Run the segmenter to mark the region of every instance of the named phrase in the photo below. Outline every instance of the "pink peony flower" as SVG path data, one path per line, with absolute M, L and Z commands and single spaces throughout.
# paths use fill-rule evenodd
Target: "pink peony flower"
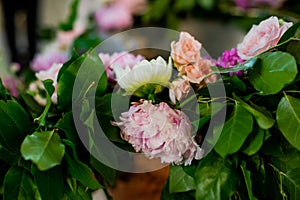
M 102 31 L 106 31 L 121 30 L 131 27 L 133 23 L 133 19 L 130 10 L 128 10 L 128 8 L 121 5 L 116 4 L 108 7 L 103 7 L 96 11 L 94 16 L 97 24 L 100 30 Z
M 130 12 L 130 13 L 135 14 L 141 14 L 146 10 L 147 4 L 147 0 L 116 0 L 115 2 L 116 4 L 121 5 L 127 8 Z
M 130 143 L 137 152 L 143 152 L 147 158 L 160 158 L 162 163 L 169 163 L 190 165 L 193 159 L 200 159 L 203 155 L 203 151 L 195 142 L 191 134 L 192 130 L 192 126 L 187 116 L 182 111 L 171 109 L 166 103 L 162 102 L 158 105 L 154 105 L 149 101 L 144 101 L 140 104 L 136 104 L 130 107 L 129 111 L 122 113 L 120 118 L 122 122 L 115 123 L 121 127 L 121 134 L 122 138 Z
M 180 37 L 178 42 L 173 41 L 171 44 L 171 56 L 174 62 L 174 64 L 177 68 L 183 65 L 187 65 L 196 63 L 200 57 L 200 50 L 202 45 L 196 40 L 195 40 L 193 36 L 186 32 L 180 32 Z
M 58 31 L 57 34 L 56 42 L 58 43 L 61 50 L 68 50 L 73 43 L 75 39 L 79 36 L 85 31 L 85 27 L 83 26 L 77 25 L 76 27 L 75 25 L 71 31 Z
M 190 90 L 190 86 L 189 81 L 181 78 L 178 79 L 172 82 L 169 91 L 169 96 L 172 102 L 175 103 L 176 103 L 176 99 L 179 100 L 180 100 L 188 94 Z
M 112 55 L 101 53 L 100 52 L 99 56 L 102 61 L 104 65 L 107 76 L 110 81 L 115 81 L 116 79 L 116 75 L 113 68 L 120 67 L 123 69 L 124 69 L 127 67 L 131 68 L 137 63 L 143 60 L 144 58 L 143 56 L 139 55 L 136 56 L 127 52 L 122 52 L 118 53 L 113 53 Z
M 68 60 L 66 59 L 68 58 L 66 52 L 56 51 L 48 51 L 41 54 L 36 55 L 32 62 L 31 63 L 31 67 L 34 71 L 38 71 L 47 70 L 55 63 L 63 63 Z
M 276 46 L 281 37 L 288 28 L 292 26 L 292 23 L 283 22 L 281 26 L 277 17 L 273 16 L 263 21 L 258 25 L 253 25 L 252 27 L 245 37 L 242 43 L 238 44 L 237 46 L 238 54 L 240 58 L 246 60 L 259 54 L 263 52 L 269 48 L 270 47 Z

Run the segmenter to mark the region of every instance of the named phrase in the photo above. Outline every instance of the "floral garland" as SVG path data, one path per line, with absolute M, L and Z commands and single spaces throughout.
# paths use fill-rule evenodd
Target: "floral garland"
M 161 199 L 277 199 L 298 199 L 300 195 L 300 164 L 300 120 L 299 74 L 300 58 L 299 50 L 300 40 L 299 31 L 300 23 L 292 24 L 273 16 L 252 27 L 243 40 L 236 48 L 225 51 L 220 58 L 215 59 L 204 57 L 201 53 L 202 44 L 187 32 L 182 32 L 178 40 L 171 43 L 171 52 L 168 62 L 160 56 L 149 61 L 140 55 L 134 55 L 127 52 L 117 52 L 112 55 L 90 51 L 58 63 L 54 62 L 45 69 L 36 74 L 38 88 L 30 84 L 31 93 L 21 93 L 16 99 L 0 84 L 0 155 L 3 195 L 5 199 L 23 199 L 74 198 L 91 199 L 91 192 L 99 188 L 113 186 L 118 172 L 97 160 L 82 144 L 73 122 L 79 122 L 85 133 L 91 138 L 98 133 L 94 126 L 96 115 L 108 138 L 117 145 L 134 152 L 142 152 L 149 159 L 157 158 L 171 165 L 169 177 L 162 193 Z M 78 92 L 79 97 L 72 96 L 73 88 L 80 66 L 87 61 L 91 67 L 101 68 L 104 73 L 97 84 L 92 83 Z M 120 99 L 130 95 L 130 109 L 124 110 L 115 120 L 111 104 L 113 89 L 119 87 L 114 94 Z M 214 123 L 210 139 L 206 137 L 209 127 L 225 110 L 226 114 L 224 123 Z M 220 84 L 224 86 L 225 96 L 221 95 L 210 96 L 210 89 Z M 89 150 L 98 148 L 93 140 L 89 140 Z M 73 114 L 78 106 L 80 115 L 78 119 L 73 119 Z M 214 148 L 208 150 L 204 146 L 206 141 Z M 192 105 L 190 96 L 196 99 L 196 105 Z M 190 115 L 201 116 L 193 119 Z M 216 104 L 219 109 L 213 109 Z M 91 94 L 94 90 L 96 97 Z M 42 106 L 36 105 L 38 101 Z M 38 100 L 44 97 L 43 101 Z

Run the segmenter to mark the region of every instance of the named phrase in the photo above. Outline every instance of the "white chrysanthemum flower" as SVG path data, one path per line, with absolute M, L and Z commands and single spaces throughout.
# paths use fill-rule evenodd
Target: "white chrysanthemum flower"
M 117 80 L 121 88 L 125 89 L 127 94 L 130 94 L 134 92 L 139 88 L 144 85 L 149 84 L 153 84 L 168 85 L 171 77 L 172 72 L 172 68 L 171 64 L 170 59 L 168 65 L 166 62 L 163 58 L 159 56 L 157 59 L 153 59 L 150 61 L 144 60 L 136 64 L 131 68 L 129 67 L 125 67 L 125 69 L 120 68 L 116 68 L 114 69 L 116 74 Z

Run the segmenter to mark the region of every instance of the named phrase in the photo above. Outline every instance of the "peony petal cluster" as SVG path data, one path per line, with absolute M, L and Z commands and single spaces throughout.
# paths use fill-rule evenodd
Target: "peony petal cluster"
M 108 80 L 112 81 L 116 81 L 116 76 L 114 70 L 116 68 L 120 68 L 124 69 L 127 67 L 131 68 L 137 63 L 143 60 L 144 58 L 143 56 L 139 55 L 136 56 L 127 52 L 121 52 L 119 53 L 113 53 L 112 55 L 104 53 L 100 53 L 99 56 L 102 61 L 104 65 Z
M 285 32 L 286 30 L 292 26 L 292 23 L 284 22 L 280 23 L 280 22 L 277 17 L 273 16 L 271 16 L 271 17 L 263 21 L 258 25 L 253 25 L 249 32 L 247 33 L 242 42 L 237 45 L 238 56 L 239 55 L 241 59 L 247 60 L 265 51 L 269 48 L 277 45 L 281 37 Z
M 186 97 L 190 90 L 191 89 L 189 81 L 181 78 L 180 78 L 173 81 L 170 86 L 169 93 L 170 100 L 175 104 L 177 99 L 179 102 L 182 98 Z
M 47 70 L 51 68 L 53 64 L 58 63 L 63 63 L 67 61 L 68 57 L 66 53 L 67 52 L 59 51 L 50 50 L 36 55 L 31 63 L 31 67 L 34 71 L 38 72 L 39 71 Z
M 47 70 L 40 71 L 34 75 L 37 77 L 37 80 L 29 85 L 29 92 L 30 90 L 33 94 L 34 92 L 34 99 L 41 105 L 46 105 L 46 99 L 40 94 L 40 90 L 44 90 L 44 87 L 42 81 L 49 79 L 53 80 L 53 83 L 55 90 L 52 96 L 51 97 L 52 103 L 57 104 L 57 89 L 58 85 L 57 84 L 57 80 L 58 74 L 63 64 L 62 63 L 56 64 L 58 63 L 55 63 Z
M 200 54 L 201 47 L 202 47 L 201 43 L 194 39 L 195 38 L 186 32 L 181 32 L 180 37 L 178 42 L 173 41 L 171 44 L 171 56 L 174 62 L 174 64 L 177 68 L 181 76 L 185 79 L 193 83 L 199 84 L 201 86 L 205 85 L 205 83 L 214 83 L 218 78 L 214 75 L 209 76 L 212 72 L 210 67 L 214 64 L 210 60 L 202 58 Z
M 149 101 L 144 101 L 140 104 L 138 103 L 130 107 L 129 111 L 122 113 L 120 118 L 121 122 L 115 123 L 121 127 L 121 137 L 132 145 L 136 152 L 143 152 L 147 158 L 151 159 L 154 158 L 159 158 L 162 163 L 168 163 L 190 165 L 193 159 L 199 159 L 203 157 L 203 150 L 197 145 L 192 136 L 192 125 L 188 118 L 182 111 L 171 109 L 166 103 L 162 102 L 158 105 L 154 105 Z
M 150 61 L 144 60 L 135 64 L 132 68 L 128 67 L 124 68 L 126 69 L 120 68 L 114 68 L 115 74 L 116 72 L 117 81 L 121 88 L 125 89 L 127 94 L 131 94 L 135 92 L 139 88 L 147 84 L 153 84 L 168 85 L 172 74 L 172 69 L 171 62 L 167 63 L 160 55 L 157 59 L 153 59 Z

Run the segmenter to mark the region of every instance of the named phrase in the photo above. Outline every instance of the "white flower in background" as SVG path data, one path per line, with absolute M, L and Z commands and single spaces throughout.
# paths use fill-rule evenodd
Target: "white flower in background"
M 126 69 L 119 68 L 115 68 L 114 70 L 116 74 L 117 81 L 121 88 L 125 89 L 127 94 L 133 93 L 135 91 L 142 86 L 148 84 L 153 84 L 168 85 L 172 74 L 172 70 L 171 61 L 167 64 L 165 60 L 161 57 L 160 56 L 156 58 L 158 59 L 153 59 L 150 61 L 144 60 L 136 64 L 131 68 L 129 67 L 124 68 Z
M 46 105 L 46 98 L 40 94 L 40 90 L 44 90 L 44 87 L 42 81 L 49 79 L 53 80 L 53 84 L 55 88 L 55 90 L 51 98 L 53 104 L 57 104 L 57 79 L 59 71 L 61 68 L 63 64 L 61 63 L 54 63 L 48 70 L 40 71 L 39 72 L 35 74 L 38 80 L 34 82 L 29 85 L 29 91 L 33 92 L 35 95 L 34 94 L 34 99 L 41 105 Z

